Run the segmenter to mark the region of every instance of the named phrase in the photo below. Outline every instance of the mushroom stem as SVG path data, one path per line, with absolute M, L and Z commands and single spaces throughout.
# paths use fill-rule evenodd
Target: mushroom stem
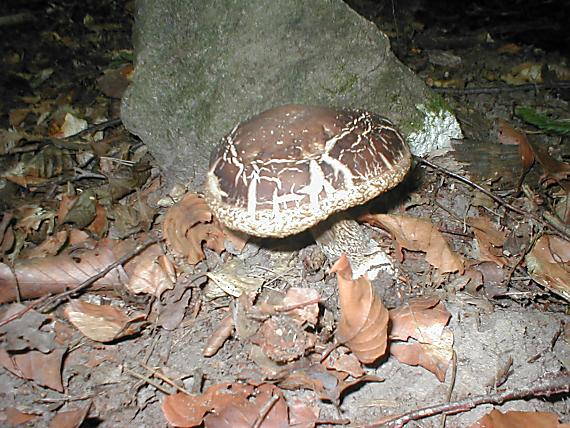
M 374 240 L 372 240 L 359 224 L 355 220 L 341 216 L 333 216 L 328 219 L 312 227 L 310 231 L 320 249 L 331 263 L 335 261 L 344 253 L 349 258 L 353 272 L 353 278 L 357 278 L 367 273 L 370 279 L 375 278 L 379 270 L 383 270 L 391 274 L 394 274 L 394 269 L 393 262 Z

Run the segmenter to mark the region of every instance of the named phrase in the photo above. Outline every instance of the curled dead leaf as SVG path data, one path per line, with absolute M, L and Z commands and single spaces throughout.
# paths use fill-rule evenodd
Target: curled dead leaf
M 421 251 L 426 253 L 426 259 L 431 265 L 445 273 L 457 272 L 464 273 L 464 266 L 462 258 L 450 249 L 441 232 L 428 220 L 406 216 L 382 214 L 368 214 L 360 218 L 369 223 L 387 229 L 394 237 L 401 247 L 414 251 Z
M 203 245 L 219 253 L 224 250 L 224 233 L 216 220 L 214 219 L 211 211 L 204 199 L 198 193 L 188 193 L 180 202 L 170 208 L 167 212 L 164 220 L 162 233 L 167 243 L 172 247 L 174 251 L 183 256 L 187 257 L 188 262 L 193 265 L 204 259 Z
M 210 357 L 216 354 L 223 344 L 231 335 L 234 330 L 234 323 L 233 318 L 231 313 L 222 319 L 214 331 L 208 339 L 203 351 L 203 355 L 206 357 Z
M 352 280 L 352 271 L 347 256 L 343 254 L 332 267 L 331 272 L 337 273 L 337 280 L 339 289 L 341 318 L 336 334 L 339 342 L 347 345 L 360 361 L 366 364 L 372 363 L 385 353 L 387 345 L 387 331 L 389 319 L 389 314 L 379 297 L 375 294 L 371 282 L 365 277 L 361 277 L 356 280 Z

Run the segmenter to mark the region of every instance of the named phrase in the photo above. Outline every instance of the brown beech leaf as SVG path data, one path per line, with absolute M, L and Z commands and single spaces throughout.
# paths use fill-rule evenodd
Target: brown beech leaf
M 283 389 L 291 390 L 304 389 L 309 389 L 315 392 L 321 400 L 326 400 L 334 403 L 338 403 L 341 396 L 345 391 L 355 385 L 367 382 L 382 382 L 384 379 L 371 375 L 365 375 L 358 378 L 353 381 L 345 381 L 347 374 L 334 370 L 327 370 L 322 364 L 312 364 L 312 365 L 295 370 L 287 374 L 285 378 L 279 381 L 279 386 Z
M 281 391 L 273 385 L 263 384 L 255 388 L 250 385 L 235 383 L 222 383 L 211 386 L 201 395 L 178 393 L 165 397 L 162 407 L 165 417 L 170 424 L 176 427 L 190 427 L 199 426 L 204 422 L 205 427 L 214 428 L 237 428 L 254 426 L 258 417 L 262 417 L 261 412 L 265 410 L 264 406 L 273 402 L 270 410 L 265 414 L 260 426 L 265 428 L 282 427 L 288 427 L 287 406 Z
M 541 177 L 541 181 L 548 183 L 554 181 L 563 189 L 566 194 L 566 200 L 562 200 L 557 209 L 557 214 L 565 223 L 570 224 L 570 205 L 567 200 L 570 200 L 570 164 L 566 162 L 560 161 L 550 155 L 546 147 L 542 147 L 536 142 L 529 140 L 529 144 L 534 152 L 535 156 L 545 173 L 545 177 Z
M 95 216 L 91 223 L 87 226 L 87 230 L 88 230 L 98 237 L 102 237 L 106 233 L 108 228 L 107 211 L 105 207 L 97 201 L 95 208 Z
M 518 146 L 519 153 L 523 169 L 522 174 L 525 175 L 535 162 L 535 156 L 527 138 L 526 134 L 515 129 L 506 121 L 500 118 L 498 122 L 499 126 L 498 131 L 499 134 L 498 139 L 500 144 L 509 145 L 514 145 Z
M 218 223 L 213 217 L 212 213 L 204 199 L 198 193 L 187 193 L 180 202 L 170 208 L 166 214 L 163 224 L 163 235 L 167 243 L 180 255 L 187 257 L 189 263 L 193 265 L 204 259 L 203 245 L 219 253 L 224 250 L 224 234 Z
M 97 84 L 103 93 L 108 97 L 120 99 L 131 81 L 134 70 L 132 64 L 122 65 L 120 68 L 108 69 L 96 80 Z
M 129 336 L 139 331 L 140 324 L 137 322 L 144 318 L 144 315 L 136 315 L 132 317 L 128 317 L 124 312 L 115 307 L 107 305 L 98 305 L 79 300 L 72 300 L 64 309 L 65 314 L 71 323 L 87 337 L 98 342 L 109 342 L 125 336 Z
M 409 250 L 426 252 L 426 260 L 433 266 L 439 269 L 444 273 L 458 272 L 463 273 L 464 269 L 463 261 L 460 256 L 451 250 L 448 245 L 443 236 L 435 226 L 429 221 L 423 219 L 406 216 L 391 215 L 385 214 L 368 214 L 360 218 L 369 223 L 387 229 L 394 237 L 399 245 Z
M 288 419 L 288 407 L 282 392 L 280 389 L 273 385 L 267 384 L 261 384 L 255 388 L 255 392 L 231 406 L 226 406 L 213 412 L 206 416 L 205 421 L 205 426 L 209 428 L 247 428 L 257 426 L 261 428 L 286 428 L 290 427 Z M 266 414 L 266 408 L 270 409 Z M 260 421 L 259 425 L 256 424 Z
M 508 263 L 502 253 L 502 248 L 506 239 L 506 234 L 496 229 L 488 217 L 471 217 L 466 220 L 467 222 L 472 229 L 479 246 L 479 257 L 480 261 L 491 261 L 500 266 L 504 266 Z
M 52 235 L 47 238 L 40 244 L 35 247 L 25 249 L 20 253 L 19 257 L 29 259 L 38 257 L 39 258 L 46 257 L 55 256 L 68 240 L 68 231 L 63 230 Z
M 20 412 L 17 408 L 13 407 L 6 407 L 2 412 L 4 415 L 3 421 L 9 426 L 23 425 L 35 419 L 40 415 L 37 414 Z
M 336 334 L 339 342 L 347 345 L 360 361 L 366 364 L 372 363 L 385 354 L 387 343 L 387 331 L 389 319 L 389 314 L 379 297 L 375 294 L 371 282 L 365 277 L 361 277 L 356 280 L 352 280 L 352 270 L 347 257 L 343 254 L 331 268 L 331 272 L 337 272 L 337 281 L 339 289 L 341 317 Z
M 529 253 L 525 256 L 526 265 L 529 273 L 536 282 L 570 302 L 570 242 L 567 241 L 555 235 L 543 235 L 538 239 Z
M 544 412 L 536 412 L 508 411 L 503 413 L 498 410 L 494 409 L 469 428 L 557 428 L 570 427 L 570 424 L 563 424 L 559 423 L 559 418 L 556 414 Z
M 58 412 L 55 416 L 50 422 L 49 428 L 79 428 L 82 424 L 86 418 L 90 409 L 91 405 L 89 404 L 84 407 L 70 410 L 62 411 Z
M 0 337 L 2 337 L 2 347 L 8 351 L 22 351 L 31 349 L 46 353 L 51 351 L 55 348 L 54 338 L 55 334 L 51 331 L 47 332 L 42 329 L 42 326 L 50 322 L 49 318 L 45 315 L 32 309 L 0 327 Z M 13 304 L 3 306 L 0 318 L 0 322 L 7 320 L 26 309 L 26 306 L 20 303 L 11 303 Z
M 49 353 L 45 354 L 38 351 L 31 351 L 21 354 L 10 355 L 3 350 L 0 359 L 0 364 L 17 376 L 27 379 L 32 380 L 38 384 L 60 392 L 64 391 L 62 380 L 61 372 L 63 357 L 66 351 L 65 349 L 55 349 Z
M 390 352 L 401 362 L 411 365 L 420 365 L 435 374 L 442 383 L 445 379 L 445 374 L 453 353 L 453 335 L 446 325 L 450 317 L 449 313 L 437 298 L 414 298 L 407 304 L 390 311 L 390 318 L 392 326 L 390 334 L 391 341 Z M 395 340 L 403 341 L 398 344 Z M 414 341 L 409 341 L 410 337 Z
M 529 143 L 535 155 L 538 162 L 539 162 L 547 177 L 557 182 L 564 190 L 567 194 L 570 193 L 570 164 L 557 160 L 549 154 L 547 148 L 544 148 L 535 142 L 529 140 Z
M 334 349 L 322 363 L 327 369 L 331 369 L 346 373 L 355 378 L 359 378 L 365 374 L 364 370 L 360 362 L 354 354 L 348 353 L 348 348 L 341 346 Z
M 171 262 L 164 254 L 160 245 L 158 243 L 150 246 L 141 253 L 128 267 L 128 271 L 131 272 L 129 276 L 129 280 L 125 285 L 126 288 L 135 294 L 144 293 L 159 297 L 165 290 L 173 288 L 176 281 L 176 274 L 174 266 Z
M 223 344 L 231 335 L 234 330 L 234 322 L 232 314 L 229 314 L 222 319 L 214 331 L 208 339 L 203 351 L 203 355 L 206 357 L 210 357 L 216 354 Z
M 136 246 L 136 241 L 115 241 L 107 239 L 102 239 L 95 249 L 84 249 L 51 257 L 22 260 L 16 263 L 13 269 L 0 262 L 0 303 L 13 301 L 19 296 L 24 299 L 36 298 L 51 293 L 55 294 L 80 284 L 99 272 L 118 259 L 132 250 Z M 91 287 L 92 290 L 111 289 L 122 284 L 121 271 L 114 269 L 102 278 L 94 282 Z
M 320 409 L 317 403 L 298 398 L 287 399 L 289 406 L 289 410 L 290 426 L 296 428 L 314 428 L 319 418 L 320 413 Z

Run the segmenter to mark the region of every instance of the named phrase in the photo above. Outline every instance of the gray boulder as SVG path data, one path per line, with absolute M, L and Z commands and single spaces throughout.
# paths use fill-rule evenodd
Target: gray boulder
M 391 53 L 388 39 L 376 26 L 359 15 L 340 0 L 210 0 L 140 0 L 137 5 L 135 32 L 136 71 L 134 81 L 123 99 L 122 118 L 127 128 L 141 138 L 158 161 L 169 181 L 187 184 L 192 191 L 200 189 L 205 179 L 210 151 L 215 144 L 238 123 L 268 108 L 289 103 L 325 105 L 341 109 L 363 108 L 384 115 L 399 125 L 416 154 L 449 145 L 449 138 L 461 136 L 457 123 L 447 111 L 430 107 L 438 104 L 425 85 Z

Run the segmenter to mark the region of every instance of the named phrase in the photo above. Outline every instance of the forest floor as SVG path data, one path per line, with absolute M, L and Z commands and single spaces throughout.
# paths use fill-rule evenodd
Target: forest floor
M 395 273 L 382 272 L 374 279 L 351 280 L 341 259 L 332 269 L 307 233 L 290 240 L 241 240 L 221 227 L 198 194 L 185 194 L 183 189 L 164 189 L 159 169 L 141 141 L 124 129 L 120 121 L 120 99 L 133 72 L 132 2 L 6 1 L 0 8 L 1 53 L 0 112 L 0 426 L 86 427 L 199 425 L 204 417 L 206 426 L 280 426 L 287 417 L 291 426 L 327 425 L 448 427 L 471 426 L 486 415 L 486 427 L 555 427 L 569 422 L 570 303 L 570 156 L 568 114 L 570 70 L 558 45 L 533 44 L 523 35 L 532 22 L 514 21 L 497 32 L 497 20 L 509 18 L 503 9 L 475 26 L 483 11 L 469 8 L 449 21 L 434 19 L 435 10 L 425 14 L 420 1 L 405 10 L 380 7 L 376 2 L 354 1 L 355 8 L 390 36 L 394 53 L 442 97 L 458 118 L 465 138 L 454 142 L 454 151 L 439 153 L 416 165 L 403 184 L 359 211 L 364 229 L 394 259 Z M 339 289 L 362 291 L 356 305 L 339 300 Z M 358 348 L 358 339 L 380 341 L 388 337 L 387 352 L 366 344 Z M 374 363 L 362 364 L 371 351 Z M 364 324 L 373 336 L 361 336 Z

